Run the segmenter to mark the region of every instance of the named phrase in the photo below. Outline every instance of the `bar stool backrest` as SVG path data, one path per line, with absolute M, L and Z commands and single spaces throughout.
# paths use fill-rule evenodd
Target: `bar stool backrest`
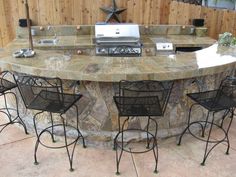
M 159 102 L 162 113 L 161 114 L 163 115 L 165 111 L 169 98 L 173 86 L 173 82 L 169 81 L 162 81 L 164 82 L 150 80 L 134 81 L 129 81 L 122 80 L 119 84 L 119 96 L 128 97 L 158 97 Z
M 23 75 L 24 76 L 19 76 L 15 79 L 19 89 L 21 95 L 23 100 L 26 107 L 28 107 L 31 102 L 38 96 L 42 97 L 49 100 L 52 99 L 52 98 L 49 98 L 53 95 L 53 101 L 54 99 L 55 101 L 55 96 L 56 94 L 56 98 L 57 102 L 62 102 L 64 101 L 63 94 L 62 82 L 60 78 L 48 78 L 35 76 Z M 51 94 L 52 92 L 55 94 Z
M 5 84 L 6 78 L 5 80 L 7 73 L 8 75 L 8 71 L 4 71 L 0 73 L 0 79 L 1 77 L 0 82 L 0 87 L 6 87 L 6 82 Z
M 236 106 L 236 77 L 228 76 L 227 76 L 221 83 L 214 101 L 215 106 L 217 104 L 221 104 L 221 105 L 226 107 L 227 106 L 228 108 L 232 108 Z M 231 98 L 229 99 L 224 99 L 226 98 Z
M 15 84 L 14 82 L 14 78 L 12 73 L 8 71 L 4 71 L 0 72 L 0 92 L 5 90 L 7 88 L 13 87 L 13 84 Z

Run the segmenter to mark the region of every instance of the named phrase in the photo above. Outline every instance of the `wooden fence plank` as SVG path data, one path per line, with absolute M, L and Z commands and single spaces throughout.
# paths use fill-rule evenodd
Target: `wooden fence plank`
M 177 14 L 178 10 L 177 12 L 178 2 L 177 1 L 173 1 L 170 5 L 169 18 L 168 23 L 171 24 L 177 24 Z
M 208 26 L 209 30 L 208 28 L 208 33 L 210 37 L 216 38 L 218 37 L 216 25 L 217 27 L 218 23 L 217 25 L 218 21 L 218 15 L 216 9 L 208 9 L 208 13 L 209 13 L 207 20 L 208 18 Z
M 136 12 L 139 12 L 139 16 L 138 23 L 140 24 L 144 24 L 145 10 L 144 1 L 138 1 L 139 5 L 139 11 Z
M 54 24 L 58 25 L 62 24 L 67 25 L 72 24 L 72 17 L 73 9 L 72 11 L 73 5 L 73 1 L 69 0 L 54 0 Z
M 170 6 L 172 1 L 170 0 L 160 0 L 160 9 L 161 7 L 160 14 L 160 24 L 168 24 L 169 22 Z
M 58 24 L 58 22 L 59 21 L 55 20 L 55 24 L 54 21 L 55 18 L 56 20 L 58 16 L 57 15 L 55 16 L 56 12 L 55 14 L 54 0 L 43 0 L 39 0 L 39 24 L 42 25 L 49 25 Z M 58 0 L 55 0 L 56 1 Z
M 150 21 L 146 23 L 150 24 L 160 24 L 161 16 L 161 7 L 162 3 L 161 5 L 161 0 L 152 0 L 151 2 L 151 6 Z
M 142 24 L 148 24 L 148 23 L 150 20 L 151 4 L 151 0 L 147 0 L 143 1 L 142 9 L 143 11 L 142 15 L 143 13 Z
M 4 35 L 2 31 L 3 31 L 5 26 L 6 26 L 5 23 L 5 18 L 4 14 L 5 16 L 4 7 L 4 2 L 2 1 L 0 1 L 0 47 L 3 47 L 4 46 L 3 39 L 3 35 Z
M 88 1 L 83 1 L 82 8 L 83 8 L 82 11 L 83 13 L 82 24 L 88 25 L 86 24 L 92 24 L 91 18 L 92 20 L 91 16 L 92 12 L 91 14 L 91 6 L 93 2 L 90 0 L 86 0 Z
M 39 22 L 39 12 L 38 14 L 39 10 L 39 1 L 41 0 L 30 0 L 32 1 L 28 1 L 29 5 L 29 9 L 30 17 L 32 21 L 33 25 L 37 25 Z
M 15 34 L 16 28 L 19 24 L 18 21 L 19 23 L 19 16 L 18 9 L 18 5 L 14 5 L 19 2 L 16 1 L 14 0 L 10 0 L 8 1 L 10 5 L 11 24 L 13 31 L 12 31 L 15 38 Z
M 134 0 L 133 7 L 133 12 L 134 10 L 133 17 L 133 22 L 136 23 L 141 23 L 140 20 L 140 18 L 139 18 L 141 14 L 139 13 L 143 13 L 139 10 L 141 9 L 140 5 L 140 1 L 138 0 Z
M 115 2 L 117 2 L 117 3 L 118 8 L 122 9 L 120 8 L 126 8 L 126 10 L 128 6 L 128 1 L 130 0 L 120 0 Z M 126 11 L 125 11 L 121 14 L 120 15 L 121 22 L 125 22 L 123 23 L 127 22 L 127 14 L 128 14 L 127 10 Z
M 99 11 L 98 13 L 99 9 L 97 8 L 99 4 L 99 1 L 95 1 L 91 3 L 91 8 L 90 9 L 91 11 L 90 15 L 91 19 L 91 23 L 94 24 L 98 21 L 98 19 L 99 15 L 98 17 Z
M 189 24 L 192 24 L 192 20 L 195 19 L 200 18 L 201 14 L 201 6 L 196 5 L 192 4 L 190 4 L 189 7 Z
M 6 33 L 7 36 L 5 36 L 6 38 L 6 42 L 10 40 L 14 39 L 14 35 L 15 31 L 14 27 L 14 23 L 12 23 L 13 21 L 13 15 L 11 11 L 11 0 L 7 0 L 9 1 L 4 1 L 5 18 L 6 30 L 7 30 Z
M 26 18 L 25 10 L 24 5 L 24 0 L 17 0 L 18 12 L 19 19 L 20 18 Z
M 0 48 L 4 47 L 2 39 L 2 35 L 1 28 L 0 29 Z
M 126 22 L 131 23 L 133 23 L 134 13 L 134 8 L 128 8 L 127 11 L 127 17 Z M 135 5 L 135 4 L 134 0 L 128 0 L 126 9 L 127 7 L 131 7 Z
M 189 22 L 189 5 L 190 4 L 186 3 L 179 2 L 178 5 L 177 9 L 176 24 L 185 25 L 187 25 Z
M 235 18 L 234 14 L 235 12 L 229 10 L 225 10 L 223 16 L 222 31 L 223 32 L 229 32 L 234 33 L 234 28 Z
M 53 18 L 53 23 L 54 25 L 58 25 L 61 24 L 61 14 L 60 16 L 61 11 L 60 7 L 62 6 L 60 6 L 61 0 L 54 0 L 53 2 L 53 6 L 50 6 L 54 8 L 53 11 L 54 9 Z
M 9 36 L 10 38 L 9 30 L 10 30 L 8 25 L 7 22 L 7 16 L 8 16 L 7 14 L 8 10 L 6 6 L 7 1 L 1 1 L 0 8 L 0 19 L 1 33 L 1 37 L 2 43 L 3 45 L 7 44 L 8 41 L 10 41 Z
M 222 10 L 216 10 L 217 14 L 217 23 L 215 27 L 216 29 L 216 34 L 217 32 L 216 37 L 217 38 L 218 38 L 218 34 L 221 34 L 222 33 L 222 29 L 223 17 L 224 11 Z
M 208 35 L 210 35 L 211 27 L 211 15 L 213 11 L 213 9 L 203 8 L 202 9 L 201 14 L 201 18 L 204 18 L 205 22 L 205 25 L 208 29 Z
M 81 24 L 82 20 L 82 9 L 81 5 L 82 1 L 80 0 L 73 0 L 73 6 L 72 10 L 73 20 L 73 24 Z

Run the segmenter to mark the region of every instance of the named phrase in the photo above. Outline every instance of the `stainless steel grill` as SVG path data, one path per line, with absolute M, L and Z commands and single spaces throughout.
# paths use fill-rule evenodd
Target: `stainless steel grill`
M 96 51 L 96 55 L 109 56 L 141 56 L 142 52 L 142 45 L 140 41 L 139 25 L 135 24 L 97 24 L 95 27 L 95 35 Z

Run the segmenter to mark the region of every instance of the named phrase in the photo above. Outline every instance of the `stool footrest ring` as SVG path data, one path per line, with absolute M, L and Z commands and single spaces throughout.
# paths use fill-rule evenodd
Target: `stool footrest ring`
M 201 141 L 211 143 L 215 143 L 224 142 L 227 138 L 227 132 L 219 125 L 215 123 L 210 122 L 208 121 L 209 122 L 203 121 L 193 121 L 195 122 L 191 122 L 188 126 L 187 128 L 190 134 L 195 138 Z M 200 124 L 203 123 L 205 124 L 206 123 L 211 125 L 212 123 L 215 127 L 216 126 L 224 133 L 224 137 L 219 140 L 209 140 L 205 139 L 202 137 L 196 135 L 191 131 L 190 127 L 195 124 Z
M 41 136 L 45 133 L 51 133 L 50 130 L 53 126 L 54 128 L 57 127 L 63 127 L 63 124 L 55 124 L 57 125 L 50 126 L 42 130 L 39 134 L 37 138 L 40 144 L 45 147 L 48 148 L 55 149 L 64 148 L 69 146 L 77 142 L 80 137 L 82 137 L 82 136 L 78 129 L 72 126 L 68 125 L 65 127 L 70 127 L 70 128 L 75 130 L 78 134 L 77 135 L 75 139 L 74 137 L 74 140 L 66 145 L 58 146 L 51 146 L 47 145 L 41 141 Z
M 155 136 L 150 132 L 145 131 L 147 130 L 137 129 L 128 129 L 118 132 L 114 140 L 115 146 L 126 152 L 131 153 L 136 153 L 136 154 L 149 152 L 150 151 L 154 149 L 157 145 L 157 141 Z M 124 147 L 124 144 L 122 147 L 122 141 L 118 141 L 118 139 L 122 134 L 122 133 L 124 134 L 125 132 L 129 132 L 131 131 L 136 131 L 148 133 L 150 135 L 149 140 L 150 144 L 152 141 L 152 145 L 147 149 L 142 151 L 134 151 L 128 148 L 129 147 Z M 125 143 L 129 144 L 129 142 L 123 142 L 123 144 Z

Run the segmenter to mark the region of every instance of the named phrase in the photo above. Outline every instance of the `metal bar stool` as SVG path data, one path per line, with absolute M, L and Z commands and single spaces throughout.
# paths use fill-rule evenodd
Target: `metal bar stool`
M 166 108 L 173 85 L 173 82 L 169 82 L 149 81 L 120 81 L 119 86 L 119 96 L 114 96 L 114 100 L 118 110 L 118 125 L 119 127 L 118 132 L 114 140 L 114 150 L 116 150 L 116 165 L 117 169 L 116 174 L 119 175 L 119 165 L 124 151 L 130 153 L 137 153 L 135 154 L 150 152 L 148 151 L 153 151 L 154 156 L 155 160 L 155 166 L 154 173 L 157 173 L 158 154 L 157 137 L 157 133 L 158 125 L 156 119 L 151 117 L 158 116 L 163 116 Z M 129 146 L 131 142 L 124 142 L 124 135 L 130 132 L 140 132 L 146 134 L 146 149 L 138 149 L 134 147 L 132 148 Z M 145 129 L 139 128 L 133 128 L 131 127 L 125 128 L 129 120 L 134 117 L 138 117 L 141 119 L 147 118 L 147 123 Z M 123 123 L 121 123 L 121 117 L 127 117 Z M 154 134 L 150 129 L 150 125 L 154 126 Z M 119 149 L 122 151 L 119 153 Z
M 17 88 L 17 84 L 16 84 L 9 80 L 7 80 L 8 78 L 14 81 L 14 79 L 13 74 L 8 71 L 4 71 L 0 73 L 0 96 L 3 96 L 5 106 L 2 108 L 0 108 L 0 113 L 2 113 L 7 116 L 7 117 L 9 120 L 8 122 L 0 125 L 1 129 L 0 128 L 0 133 L 9 125 L 17 123 L 23 126 L 25 133 L 28 134 L 27 129 L 25 124 L 21 118 L 19 114 L 18 106 L 18 102 L 16 94 L 10 90 Z M 12 96 L 14 100 L 15 103 L 14 103 L 16 107 L 14 108 L 10 108 L 7 103 L 7 96 Z M 15 115 L 14 113 L 15 111 Z
M 34 126 L 37 138 L 35 146 L 34 155 L 35 165 L 38 165 L 37 152 L 39 144 L 47 148 L 57 149 L 62 148 L 66 148 L 67 153 L 69 160 L 70 167 L 70 171 L 73 171 L 73 159 L 75 147 L 79 139 L 82 138 L 84 148 L 86 148 L 84 138 L 79 130 L 78 119 L 78 108 L 75 103 L 83 96 L 80 94 L 71 94 L 63 93 L 63 88 L 61 79 L 57 78 L 49 78 L 33 76 L 28 76 L 24 75 L 16 77 L 16 81 L 26 108 L 39 111 L 39 112 L 35 114 L 33 118 Z M 55 133 L 55 129 L 59 129 L 60 128 L 63 133 L 64 137 L 63 145 L 50 145 L 42 139 L 44 135 L 49 134 L 51 138 L 53 143 L 55 143 L 55 139 L 54 137 Z M 36 124 L 38 116 L 43 113 L 48 112 L 50 116 L 50 126 L 47 127 L 41 130 L 40 131 Z M 72 107 L 76 108 L 75 109 L 77 114 L 76 119 L 76 126 L 68 125 L 66 118 L 62 116 Z M 71 141 L 67 138 L 69 130 L 74 130 L 77 135 Z M 59 115 L 61 123 L 55 123 L 52 115 L 53 113 Z M 69 146 L 72 146 L 72 152 L 69 151 Z
M 212 90 L 203 92 L 191 93 L 186 95 L 191 99 L 196 102 L 190 107 L 188 119 L 188 124 L 180 136 L 178 144 L 180 146 L 183 135 L 188 131 L 191 135 L 199 140 L 206 142 L 205 149 L 203 159 L 201 165 L 205 165 L 205 162 L 211 151 L 219 144 L 225 142 L 227 143 L 227 147 L 226 154 L 229 154 L 230 144 L 228 135 L 231 124 L 233 119 L 235 106 L 236 106 L 236 78 L 227 76 L 221 83 L 220 86 L 217 90 Z M 191 122 L 190 120 L 191 116 L 191 112 L 194 106 L 199 105 L 207 110 L 206 120 L 195 121 Z M 211 139 L 211 134 L 213 126 L 221 130 L 223 137 L 217 140 Z M 223 115 L 221 120 L 221 124 L 219 125 L 214 121 L 215 117 L 215 113 L 219 112 L 223 110 Z M 191 127 L 195 126 L 199 124 L 201 132 L 200 137 L 192 132 Z M 228 114 L 230 114 L 230 119 L 229 125 L 224 128 L 224 121 Z M 207 126 L 210 126 L 209 133 L 205 138 L 206 130 Z M 209 121 L 210 113 L 212 113 L 212 119 Z M 209 147 L 210 144 L 215 144 L 211 147 Z

